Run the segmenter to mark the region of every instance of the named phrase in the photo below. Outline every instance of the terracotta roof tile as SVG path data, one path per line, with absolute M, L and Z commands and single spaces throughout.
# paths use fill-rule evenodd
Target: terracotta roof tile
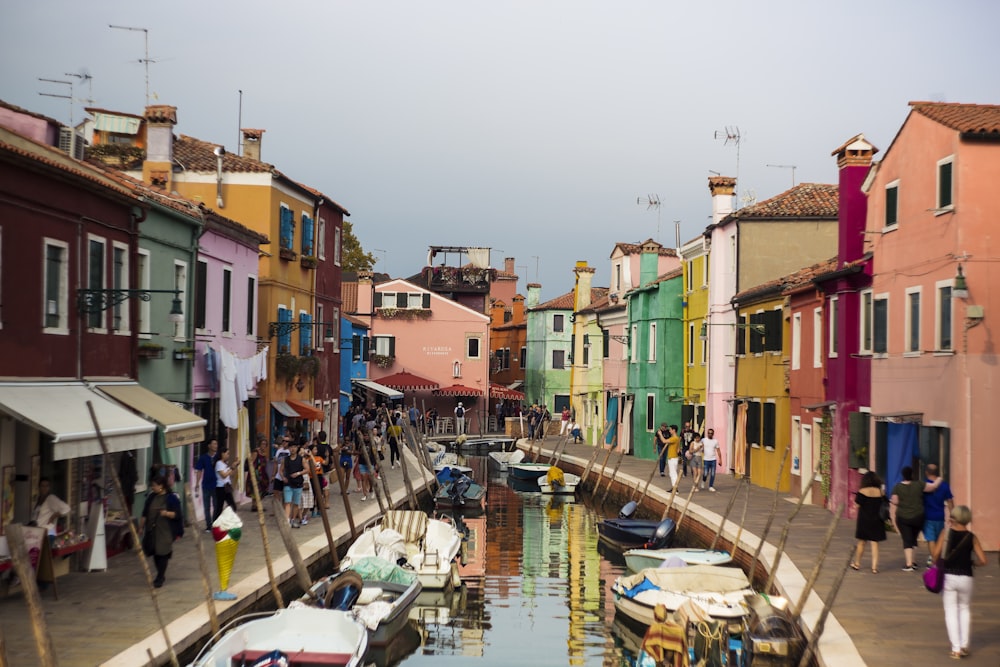
M 930 119 L 947 127 L 962 133 L 985 135 L 1000 135 L 1000 105 L 986 105 L 914 101 L 909 103 L 914 111 Z
M 652 239 L 647 239 L 646 241 L 635 243 L 622 242 L 616 243 L 612 251 L 611 255 L 613 255 L 615 250 L 621 249 L 624 254 L 641 254 L 642 246 L 652 241 Z M 674 248 L 661 247 L 658 252 L 658 256 L 676 257 L 676 252 Z
M 346 314 L 356 312 L 358 305 L 358 282 L 346 280 L 342 278 L 341 288 L 342 308 L 342 312 Z
M 145 120 L 149 122 L 166 123 L 177 124 L 177 107 L 168 105 L 152 105 L 146 107 L 144 115 Z
M 174 157 L 184 169 L 196 172 L 216 172 L 216 157 L 213 151 L 220 145 L 207 142 L 182 134 L 174 141 Z M 227 152 L 223 155 L 222 162 L 223 172 L 270 173 L 273 169 L 273 165 L 242 156 L 238 156 L 234 153 Z
M 528 309 L 530 311 L 553 310 L 572 310 L 574 306 L 574 296 L 572 291 Z M 610 288 L 597 287 L 591 288 L 591 302 L 593 303 L 607 297 Z
M 765 296 L 786 293 L 811 282 L 817 276 L 830 271 L 836 268 L 838 258 L 834 257 L 828 260 L 801 269 L 789 274 L 744 290 L 733 297 L 732 302 L 743 304 Z
M 723 223 L 729 220 L 754 218 L 760 219 L 819 217 L 837 219 L 839 204 L 838 186 L 834 184 L 802 183 L 786 191 L 769 199 L 746 207 L 727 216 Z

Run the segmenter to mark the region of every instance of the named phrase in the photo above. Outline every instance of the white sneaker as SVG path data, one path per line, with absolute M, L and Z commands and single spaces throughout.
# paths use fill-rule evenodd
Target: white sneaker
M 361 498 L 362 501 L 364 501 L 368 498 L 364 495 L 362 495 Z
M 709 487 L 709 491 L 712 492 L 716 492 L 716 489 L 713 487 Z

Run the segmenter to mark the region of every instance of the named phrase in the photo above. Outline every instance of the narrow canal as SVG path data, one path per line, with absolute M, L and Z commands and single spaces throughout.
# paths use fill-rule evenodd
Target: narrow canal
M 477 584 L 448 595 L 424 593 L 411 613 L 410 628 L 377 661 L 379 665 L 400 664 L 410 667 L 464 663 L 471 657 L 480 665 L 625 665 L 633 662 L 641 637 L 616 622 L 610 586 L 624 571 L 624 562 L 598 544 L 597 519 L 617 512 L 616 508 L 599 509 L 582 493 L 576 498 L 521 492 L 509 486 L 505 475 L 470 456 L 468 464 L 489 475 L 487 510 L 485 514 L 485 575 Z

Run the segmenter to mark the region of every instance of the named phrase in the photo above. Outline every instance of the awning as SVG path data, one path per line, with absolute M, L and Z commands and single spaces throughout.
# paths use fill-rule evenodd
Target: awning
M 458 384 L 447 387 L 433 390 L 433 395 L 460 397 L 479 397 L 483 395 L 482 391 L 478 389 Z
M 92 405 L 109 453 L 149 448 L 150 435 L 155 429 L 154 425 L 80 383 L 13 382 L 0 384 L 0 411 L 52 437 L 54 460 L 64 460 L 102 454 L 95 427 L 87 406 L 88 400 Z
M 491 383 L 489 391 L 491 396 L 503 400 L 523 400 L 525 396 L 523 392 L 517 391 L 499 384 Z
M 136 383 L 97 383 L 93 386 L 99 391 L 155 422 L 164 428 L 166 447 L 173 447 L 201 442 L 206 438 L 204 428 L 207 423 L 205 419 L 169 401 Z
M 826 408 L 834 407 L 837 405 L 837 401 L 824 401 L 819 403 L 807 405 L 802 406 L 803 410 L 812 411 L 820 410 Z
M 318 409 L 303 402 L 287 398 L 286 403 L 297 412 L 299 417 L 309 420 L 321 421 L 325 421 L 325 415 L 322 410 Z
M 272 401 L 271 406 L 283 416 L 293 418 L 299 418 L 299 413 L 285 402 L 279 401 Z
M 524 385 L 524 381 L 520 380 L 518 380 L 508 385 L 507 386 L 508 389 L 518 390 L 519 389 Z
M 359 379 L 351 379 L 352 385 L 358 386 L 385 396 L 390 399 L 401 399 L 405 397 L 402 392 L 371 380 Z
M 410 390 L 430 390 L 439 388 L 439 384 L 433 381 L 412 374 L 405 371 L 377 379 L 377 382 L 385 386 L 403 391 Z

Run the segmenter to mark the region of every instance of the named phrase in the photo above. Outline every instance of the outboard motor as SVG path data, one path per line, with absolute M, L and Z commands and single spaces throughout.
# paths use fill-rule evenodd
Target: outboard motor
M 659 549 L 668 547 L 673 538 L 676 526 L 673 520 L 668 518 L 664 520 L 657 526 L 648 542 L 646 543 L 645 548 L 650 549 Z
M 631 519 L 637 510 L 638 505 L 635 501 L 631 501 L 624 505 L 621 509 L 618 515 L 620 519 Z

